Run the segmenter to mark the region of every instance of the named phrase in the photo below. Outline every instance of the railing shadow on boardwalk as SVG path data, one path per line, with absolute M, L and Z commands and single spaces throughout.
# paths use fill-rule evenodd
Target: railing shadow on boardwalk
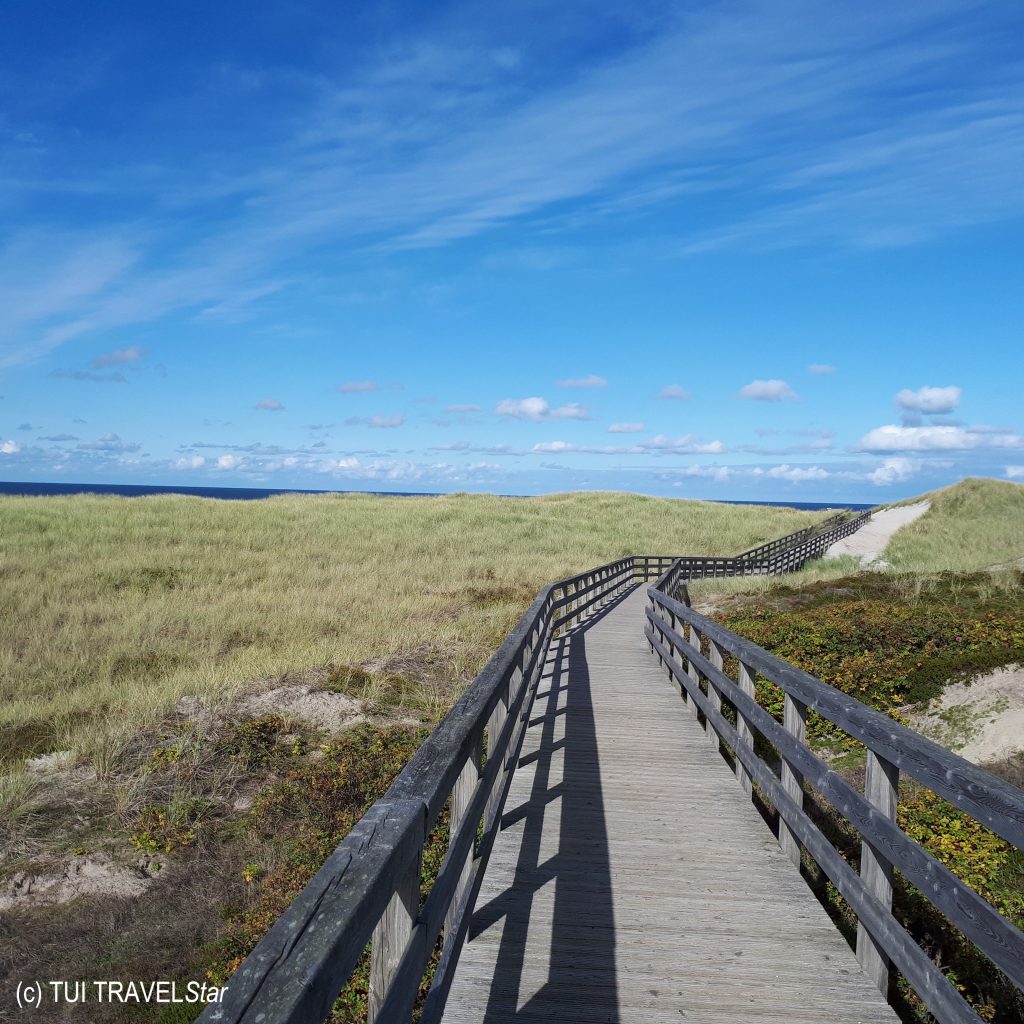
M 625 594 L 582 625 L 555 641 L 539 685 L 529 726 L 540 734 L 535 744 L 519 760 L 517 768 L 534 772 L 528 799 L 502 815 L 502 830 L 522 824 L 523 832 L 515 873 L 504 892 L 476 909 L 468 929 L 470 941 L 503 919 L 497 963 L 483 1019 L 486 1024 L 513 1019 L 518 1014 L 529 1016 L 541 1007 L 549 1007 L 553 993 L 571 991 L 579 985 L 581 926 L 586 929 L 586 969 L 608 980 L 602 998 L 602 1024 L 618 1023 L 615 933 L 609 844 L 602 795 L 594 710 L 586 648 L 586 631 L 608 614 Z M 549 887 L 550 940 L 547 981 L 524 998 L 523 988 L 527 931 L 546 913 L 537 906 L 542 888 Z M 559 814 L 558 847 L 553 852 L 545 848 L 545 818 Z

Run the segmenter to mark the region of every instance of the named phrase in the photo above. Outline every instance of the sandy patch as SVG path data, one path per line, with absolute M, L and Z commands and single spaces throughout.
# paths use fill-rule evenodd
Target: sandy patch
M 925 709 L 916 709 L 908 714 L 911 727 L 972 762 L 978 764 L 1005 758 L 1024 750 L 1024 666 L 1010 666 L 994 671 L 974 680 L 951 685 Z
M 900 528 L 909 524 L 928 511 L 931 503 L 926 500 L 914 504 L 880 511 L 873 514 L 871 519 L 851 535 L 836 542 L 825 553 L 825 558 L 849 555 L 859 557 L 862 564 L 881 569 L 889 566 L 880 557 L 893 534 Z
M 102 855 L 85 855 L 72 858 L 53 871 L 19 872 L 6 882 L 0 892 L 0 912 L 29 906 L 62 904 L 86 895 L 125 898 L 139 897 L 158 877 L 166 876 L 168 861 L 160 856 L 147 856 L 126 864 L 118 863 Z
M 279 687 L 243 698 L 233 711 L 245 718 L 255 718 L 270 714 L 277 714 L 293 716 L 316 728 L 323 729 L 332 734 L 367 721 L 362 702 L 337 692 L 321 690 L 307 684 L 292 684 Z

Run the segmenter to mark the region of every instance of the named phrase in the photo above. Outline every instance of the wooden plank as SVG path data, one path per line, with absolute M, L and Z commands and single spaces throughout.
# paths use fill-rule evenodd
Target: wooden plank
M 807 710 L 806 706 L 789 695 L 784 694 L 784 717 L 783 726 L 796 742 L 802 745 L 806 745 L 806 726 Z M 781 781 L 784 789 L 798 806 L 803 807 L 803 775 L 786 756 L 782 754 Z M 779 843 L 798 871 L 801 865 L 801 853 L 798 841 L 784 820 L 779 821 Z
M 746 663 L 738 661 L 738 685 L 742 692 L 748 695 L 751 700 L 755 700 L 754 670 Z M 749 721 L 739 708 L 737 708 L 737 725 L 738 741 L 749 748 L 753 749 L 753 733 Z M 743 765 L 743 760 L 737 756 L 735 769 L 737 778 L 748 797 L 752 795 L 752 785 L 750 777 Z
M 899 780 L 899 769 L 869 749 L 867 753 L 864 796 L 885 817 L 891 820 L 896 818 Z M 892 908 L 892 863 L 866 839 L 861 848 L 861 877 L 867 890 L 886 908 Z M 875 982 L 881 992 L 886 995 L 888 989 L 889 959 L 863 923 L 858 923 L 857 955 L 862 968 Z
M 371 942 L 371 957 L 368 993 L 368 1024 L 374 1024 L 379 1018 L 380 1009 L 387 995 L 390 984 L 407 949 L 419 908 L 422 850 L 398 878 L 396 890 L 373 934 Z

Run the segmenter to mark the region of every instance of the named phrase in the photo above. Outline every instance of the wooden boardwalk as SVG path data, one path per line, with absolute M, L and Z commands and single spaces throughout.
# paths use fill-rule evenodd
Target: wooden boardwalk
M 552 644 L 504 814 L 444 1012 L 447 1024 L 519 1022 L 745 1024 L 756 1022 L 891 1023 L 898 1018 L 857 964 L 854 954 L 806 886 L 650 651 L 642 633 L 646 586 L 640 587 L 569 636 Z

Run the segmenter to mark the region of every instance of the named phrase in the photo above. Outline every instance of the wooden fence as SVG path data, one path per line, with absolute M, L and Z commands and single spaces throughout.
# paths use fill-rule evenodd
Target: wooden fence
M 892 875 L 894 867 L 1019 988 L 1024 992 L 1024 934 L 909 836 L 895 822 L 901 773 L 913 778 L 1016 847 L 1024 850 L 1024 793 L 864 704 L 763 650 L 689 608 L 682 580 L 688 568 L 677 562 L 648 591 L 646 638 L 718 750 L 723 744 L 734 760 L 738 780 L 750 794 L 754 782 L 778 813 L 779 843 L 799 870 L 802 848 L 827 876 L 858 918 L 857 959 L 885 993 L 891 967 L 900 972 L 940 1024 L 980 1024 L 980 1019 L 892 913 Z M 867 747 L 865 790 L 860 793 L 807 747 L 805 723 L 811 709 Z M 806 785 L 814 787 L 862 836 L 859 874 L 846 861 L 803 808 Z M 783 689 L 784 711 L 781 723 L 756 700 L 755 681 L 758 675 Z M 755 733 L 778 753 L 778 773 L 756 751 Z M 736 662 L 735 679 L 724 671 L 728 655 Z M 770 556 L 786 564 L 786 550 Z
M 841 515 L 812 530 L 804 530 L 735 558 L 652 556 L 629 556 L 544 587 L 499 649 L 380 800 L 372 806 L 230 979 L 224 1001 L 207 1007 L 198 1020 L 204 1024 L 308 1024 L 324 1020 L 368 944 L 370 948 L 369 1021 L 409 1022 L 429 962 L 439 941 L 443 949 L 420 1018 L 427 1024 L 439 1020 L 475 900 L 500 823 L 503 806 L 551 638 L 599 611 L 638 582 L 658 578 L 647 635 L 670 668 L 683 642 L 673 629 L 692 612 L 670 596 L 683 578 L 792 571 L 862 524 L 870 514 Z M 450 809 L 449 849 L 430 891 L 421 899 L 423 850 L 443 807 Z M 692 698 L 711 706 L 713 727 L 731 728 L 718 711 L 723 681 L 716 676 L 708 694 Z M 816 772 L 804 747 L 797 751 L 782 741 L 794 767 L 812 781 L 827 777 Z M 765 770 L 742 745 L 745 770 L 761 784 Z M 882 926 L 884 911 L 866 911 L 872 934 L 889 935 Z M 744 703 L 745 721 L 771 732 L 771 726 Z M 715 667 L 688 648 L 693 673 Z M 974 909 L 975 903 L 958 882 L 954 903 Z M 802 820 L 791 827 L 796 841 L 812 844 Z M 899 765 L 900 752 L 879 741 L 880 755 Z M 978 927 L 998 935 L 990 913 Z M 792 775 L 784 798 L 794 805 Z M 1007 820 L 1005 792 L 997 821 Z M 696 628 L 711 631 L 707 619 Z M 794 819 L 787 804 L 785 822 Z

